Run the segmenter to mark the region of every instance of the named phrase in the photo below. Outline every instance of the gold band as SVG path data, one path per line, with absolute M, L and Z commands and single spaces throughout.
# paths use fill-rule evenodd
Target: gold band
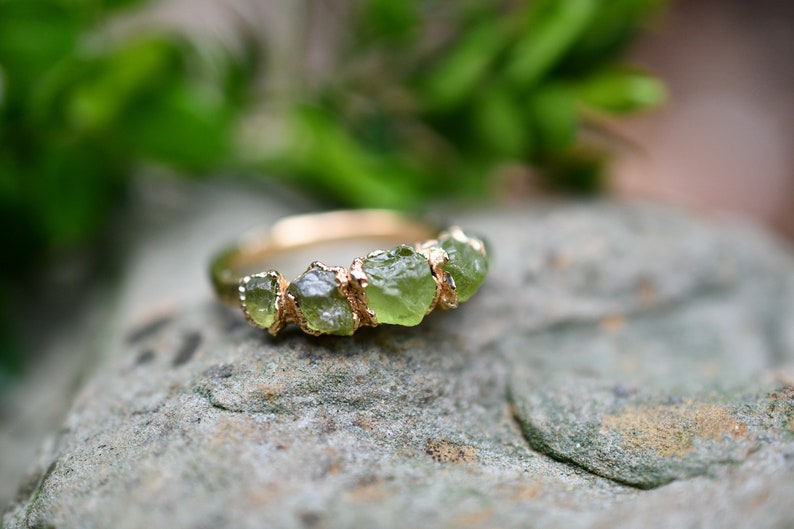
M 381 239 L 385 241 L 402 240 L 407 242 L 427 240 L 438 235 L 439 228 L 389 210 L 350 210 L 291 216 L 280 220 L 270 227 L 249 233 L 233 245 L 222 251 L 211 262 L 211 277 L 217 296 L 226 303 L 236 306 L 239 302 L 238 287 L 245 268 L 263 262 L 282 252 L 308 247 L 320 243 L 350 241 L 358 239 Z
M 404 241 L 413 244 L 396 248 L 425 263 L 419 267 L 421 273 L 433 278 L 435 293 L 426 313 L 436 307 L 455 308 L 458 303 L 455 281 L 445 267 L 449 261 L 449 253 L 441 248 L 440 240 L 449 240 L 456 244 L 463 244 L 487 265 L 484 244 L 479 239 L 468 237 L 455 227 L 443 232 L 435 226 L 392 211 L 380 210 L 353 210 L 295 216 L 282 219 L 269 228 L 250 233 L 217 255 L 211 263 L 211 280 L 218 297 L 224 302 L 242 307 L 248 321 L 254 326 L 266 328 L 274 335 L 289 323 L 295 323 L 304 331 L 311 334 L 350 334 L 361 326 L 374 326 L 379 323 L 376 313 L 368 307 L 366 290 L 369 280 L 364 268 L 369 260 L 376 260 L 387 252 L 376 251 L 363 258 L 356 258 L 350 268 L 329 267 L 317 262 L 313 263 L 304 275 L 313 269 L 316 274 L 332 274 L 336 281 L 336 290 L 332 295 L 348 304 L 342 312 L 350 312 L 348 322 L 340 325 L 338 329 L 314 325 L 306 314 L 299 293 L 289 290 L 290 284 L 277 271 L 246 275 L 245 270 L 274 258 L 282 253 L 320 244 L 359 240 Z M 255 301 L 251 290 L 257 281 L 271 285 L 274 300 L 264 308 L 272 313 L 264 323 L 251 312 Z

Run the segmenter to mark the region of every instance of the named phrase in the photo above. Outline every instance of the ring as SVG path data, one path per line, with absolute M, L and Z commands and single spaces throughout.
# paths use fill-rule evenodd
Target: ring
M 489 261 L 484 240 L 465 234 L 458 226 L 439 230 L 432 225 L 391 211 L 381 210 L 353 210 L 286 217 L 267 229 L 251 233 L 218 254 L 211 262 L 211 280 L 217 295 L 224 302 L 241 307 L 248 322 L 275 335 L 291 322 L 308 334 L 352 335 L 359 327 L 386 324 L 415 326 L 435 308 L 451 309 L 472 296 L 484 281 L 488 270 Z M 358 239 L 404 241 L 411 244 L 401 244 L 389 250 L 378 250 L 354 259 L 350 267 L 328 266 L 318 261 L 312 262 L 305 272 L 290 282 L 279 272 L 272 270 L 248 275 L 243 271 L 284 253 L 326 243 L 352 242 Z

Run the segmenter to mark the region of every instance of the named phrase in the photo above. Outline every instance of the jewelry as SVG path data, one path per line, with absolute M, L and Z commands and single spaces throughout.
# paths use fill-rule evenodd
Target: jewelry
M 211 263 L 211 279 L 218 297 L 226 303 L 241 306 L 248 322 L 275 335 L 289 323 L 293 323 L 309 334 L 352 335 L 360 326 L 376 326 L 380 324 L 416 325 L 435 308 L 451 309 L 470 298 L 484 281 L 488 268 L 488 258 L 483 240 L 465 234 L 459 227 L 451 227 L 442 231 L 434 230 L 432 226 L 390 211 L 380 210 L 353 210 L 286 217 L 266 230 L 248 235 L 216 256 Z M 314 261 L 305 272 L 290 283 L 276 270 L 246 275 L 238 271 L 287 251 L 329 242 L 353 241 L 357 239 L 378 239 L 420 241 L 410 245 L 402 244 L 388 251 L 376 250 L 361 258 L 355 258 L 348 269 Z

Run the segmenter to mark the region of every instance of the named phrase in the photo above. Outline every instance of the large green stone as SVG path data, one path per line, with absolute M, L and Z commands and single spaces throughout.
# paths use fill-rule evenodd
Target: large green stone
M 474 294 L 483 282 L 487 274 L 489 265 L 487 257 L 483 255 L 470 243 L 451 236 L 440 238 L 439 244 L 442 249 L 446 251 L 449 257 L 449 261 L 443 269 L 450 274 L 454 280 L 459 301 L 466 301 Z
M 370 255 L 363 261 L 363 268 L 368 280 L 367 292 L 368 308 L 375 313 L 378 323 L 397 324 L 407 326 L 417 325 L 426 314 L 435 296 L 436 286 L 428 260 L 411 247 L 402 245 L 390 251 Z
M 355 327 L 352 310 L 348 301 L 339 291 L 335 273 L 315 266 L 310 268 L 290 284 L 288 291 L 295 299 L 303 314 L 310 329 L 324 333 L 336 335 L 349 335 L 353 334 Z
M 244 285 L 244 289 L 246 309 L 245 310 L 249 317 L 259 326 L 265 328 L 269 327 L 274 323 L 276 314 L 276 301 L 279 290 L 278 279 L 274 275 L 251 276 L 249 281 Z

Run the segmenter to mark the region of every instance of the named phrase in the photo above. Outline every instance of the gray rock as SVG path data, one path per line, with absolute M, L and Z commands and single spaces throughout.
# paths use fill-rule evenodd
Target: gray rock
M 291 331 L 275 339 L 247 326 L 241 315 L 208 300 L 155 315 L 128 330 L 77 396 L 60 431 L 44 447 L 38 468 L 3 516 L 3 527 L 503 527 L 680 526 L 725 527 L 791 527 L 790 502 L 794 489 L 794 391 L 786 385 L 794 359 L 791 334 L 794 267 L 789 256 L 767 238 L 749 228 L 713 226 L 678 211 L 645 204 L 596 203 L 466 215 L 453 220 L 488 235 L 494 254 L 493 270 L 483 290 L 457 311 L 434 314 L 418 328 L 366 328 L 352 338 L 313 338 Z M 156 245 L 143 248 L 136 262 L 143 268 L 150 257 L 167 264 L 162 252 L 186 252 Z M 179 281 L 186 263 L 178 259 L 157 271 L 159 280 Z M 187 224 L 178 238 L 195 247 L 203 244 L 197 227 Z M 149 277 L 132 269 L 128 289 L 139 297 Z
M 621 319 L 614 317 L 592 325 L 568 326 L 530 335 L 520 340 L 512 336 L 500 345 L 508 348 L 515 368 L 510 377 L 510 397 L 527 439 L 535 449 L 578 465 L 605 477 L 643 488 L 653 488 L 675 479 L 706 473 L 716 464 L 741 462 L 763 442 L 788 442 L 787 419 L 794 411 L 794 392 L 773 392 L 780 382 L 765 376 L 770 339 L 762 321 L 757 321 L 755 305 L 736 293 L 724 292 L 698 297 L 681 306 Z

